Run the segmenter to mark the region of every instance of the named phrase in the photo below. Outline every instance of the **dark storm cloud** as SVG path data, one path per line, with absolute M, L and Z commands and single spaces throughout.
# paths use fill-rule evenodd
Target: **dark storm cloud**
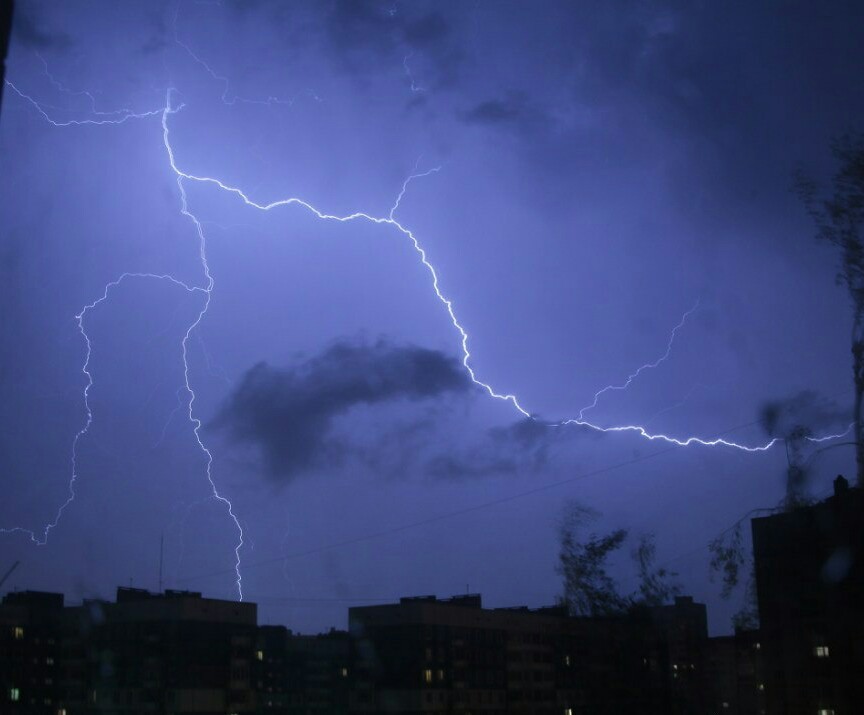
M 518 74 L 504 80 L 527 94 L 520 96 L 486 96 L 461 114 L 462 120 L 510 130 L 522 139 L 524 159 L 544 173 L 551 170 L 568 176 L 587 160 L 619 163 L 646 161 L 663 166 L 675 194 L 687 197 L 685 207 L 725 215 L 731 201 L 741 202 L 738 214 L 749 209 L 764 218 L 767 207 L 787 206 L 790 173 L 799 162 L 819 161 L 832 135 L 857 125 L 864 110 L 864 85 L 854 79 L 864 73 L 864 60 L 857 29 L 864 24 L 864 5 L 846 2 L 836 12 L 826 13 L 817 2 L 784 7 L 762 3 L 629 3 L 569 3 L 537 19 L 545 41 L 535 58 L 533 82 L 514 82 Z M 547 108 L 548 121 L 537 123 L 537 108 Z M 532 131 L 521 131 L 530 118 Z
M 802 428 L 817 437 L 825 431 L 848 425 L 851 420 L 851 410 L 840 408 L 836 403 L 809 390 L 804 390 L 791 397 L 768 402 L 763 405 L 760 411 L 760 416 L 763 428 L 769 436 L 783 438 Z
M 466 393 L 472 385 L 459 361 L 440 352 L 414 346 L 396 346 L 382 340 L 374 344 L 339 342 L 322 353 L 293 368 L 276 368 L 261 362 L 248 371 L 217 417 L 215 426 L 226 429 L 234 441 L 255 445 L 262 451 L 268 474 L 275 480 L 287 481 L 331 455 L 334 444 L 327 439 L 333 419 L 356 405 L 369 405 L 397 399 L 421 400 L 449 393 Z
M 73 43 L 68 34 L 51 29 L 47 22 L 37 16 L 32 7 L 22 7 L 20 3 L 14 12 L 12 34 L 13 41 L 35 50 L 66 49 Z

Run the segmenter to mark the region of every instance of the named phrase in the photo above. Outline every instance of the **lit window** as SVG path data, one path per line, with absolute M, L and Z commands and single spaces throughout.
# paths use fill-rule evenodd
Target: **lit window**
M 817 715 L 835 715 L 835 711 L 833 709 L 827 708 L 821 708 L 817 711 Z
M 564 713 L 564 715 L 573 715 L 573 711 L 572 708 L 565 708 Z
M 761 643 L 757 642 L 756 642 L 754 646 L 756 650 L 760 650 L 761 648 Z
M 18 702 L 20 699 L 20 690 L 17 688 L 10 688 L 10 700 L 13 702 Z
M 19 640 L 23 639 L 24 635 L 24 629 L 21 627 L 15 627 L 14 630 L 14 639 Z
M 259 661 L 263 661 L 264 655 L 263 651 L 261 650 L 257 650 L 256 655 L 257 660 Z
M 341 670 L 341 676 L 343 677 L 347 677 L 348 675 L 348 671 L 347 667 L 342 667 Z
M 444 680 L 444 673 L 443 669 L 439 669 L 437 672 L 437 678 L 440 682 Z
M 564 664 L 569 667 L 571 664 L 571 659 L 569 655 L 565 655 L 564 660 Z
M 825 658 L 829 657 L 829 650 L 828 646 L 816 646 L 814 649 L 814 655 L 819 658 Z
M 763 691 L 765 690 L 765 686 L 764 683 L 759 683 L 757 687 L 759 691 Z
M 52 665 L 54 664 L 54 660 L 53 657 L 47 657 L 46 660 L 46 664 L 48 665 Z
M 65 708 L 61 708 L 57 710 L 57 715 L 67 715 L 67 712 Z
M 426 683 L 431 683 L 432 681 L 432 670 L 427 668 L 424 672 L 424 679 Z

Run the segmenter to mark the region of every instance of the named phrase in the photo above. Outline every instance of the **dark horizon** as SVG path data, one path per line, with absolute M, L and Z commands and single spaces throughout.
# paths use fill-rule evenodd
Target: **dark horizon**
M 23 585 L 82 598 L 105 594 L 117 583 L 195 590 L 259 603 L 264 617 L 308 632 L 342 624 L 341 604 L 419 593 L 483 592 L 491 604 L 551 605 L 562 593 L 559 526 L 577 503 L 597 514 L 582 536 L 628 530 L 608 567 L 625 595 L 639 589 L 635 550 L 653 534 L 656 563 L 709 610 L 711 633 L 729 633 L 731 617 L 747 599 L 743 583 L 724 601 L 708 544 L 749 513 L 784 503 L 791 458 L 807 466 L 801 497 L 826 497 L 837 474 L 857 474 L 849 437 L 854 398 L 849 339 L 852 316 L 847 289 L 836 284 L 839 253 L 823 241 L 793 184 L 800 173 L 826 183 L 836 169 L 831 140 L 863 126 L 864 7 L 851 1 L 826 12 L 819 3 L 690 7 L 668 2 L 578 8 L 569 3 L 215 2 L 16 2 L 0 117 L 0 479 L 0 574 L 20 560 L 3 589 Z

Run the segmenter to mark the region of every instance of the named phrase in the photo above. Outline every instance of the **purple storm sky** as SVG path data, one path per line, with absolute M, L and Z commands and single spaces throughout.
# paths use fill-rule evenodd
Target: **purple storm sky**
M 347 606 L 409 594 L 482 592 L 488 605 L 549 605 L 560 592 L 555 529 L 567 501 L 576 500 L 604 513 L 596 527 L 656 534 L 659 561 L 677 572 L 684 590 L 709 604 L 713 631 L 723 631 L 742 594 L 723 604 L 708 576 L 708 541 L 750 509 L 780 502 L 786 458 L 782 445 L 757 454 L 723 446 L 675 447 L 634 434 L 558 425 L 647 363 L 626 390 L 607 391 L 583 417 L 597 426 L 643 425 L 648 432 L 765 445 L 759 414 L 764 403 L 813 393 L 801 409 L 817 434 L 845 430 L 851 397 L 848 299 L 834 281 L 836 254 L 813 240 L 813 227 L 791 189 L 795 168 L 827 176 L 831 136 L 860 126 L 864 103 L 861 3 L 700 3 L 304 2 L 250 1 L 17 2 L 0 119 L 0 529 L 0 570 L 22 561 L 7 587 L 64 590 L 70 598 L 110 596 L 115 585 L 158 587 L 160 537 L 164 537 L 164 586 L 237 598 L 235 555 L 239 535 L 243 598 L 260 603 L 261 618 L 307 632 L 346 624 Z M 409 234 L 419 241 L 468 339 L 476 379 L 518 399 L 535 421 L 473 383 L 462 365 L 462 340 Z M 841 447 L 813 456 L 812 494 L 822 495 L 837 471 L 851 472 L 852 451 Z M 395 222 L 322 220 L 301 203 L 260 210 L 215 184 L 177 176 L 216 178 L 261 206 L 294 197 L 329 215 L 368 214 Z M 211 452 L 215 499 L 190 415 L 183 364 L 185 356 L 200 440 Z M 76 433 L 76 492 L 42 546 L 36 544 L 68 498 Z M 625 590 L 636 584 L 626 552 L 614 567 Z

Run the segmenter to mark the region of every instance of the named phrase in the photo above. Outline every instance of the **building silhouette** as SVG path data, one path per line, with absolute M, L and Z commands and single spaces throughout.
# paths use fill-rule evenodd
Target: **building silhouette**
M 204 598 L 199 593 L 176 591 L 154 594 L 139 589 L 119 588 L 115 602 L 88 600 L 79 606 L 63 607 L 63 595 L 29 592 L 8 594 L 0 607 L 0 654 L 0 680 L 3 690 L 0 712 L 12 715 L 35 713 L 70 715 L 85 713 L 247 713 L 255 711 L 252 671 L 257 624 L 256 605 Z
M 0 713 L 54 715 L 171 713 L 192 714 L 268 713 L 272 715 L 318 715 L 340 713 L 520 713 L 527 715 L 591 713 L 699 713 L 701 660 L 707 638 L 704 605 L 679 597 L 674 605 L 605 618 L 571 618 L 563 608 L 483 608 L 480 596 L 402 598 L 399 603 L 349 609 L 350 632 L 333 631 L 316 636 L 298 635 L 281 626 L 257 626 L 256 605 L 205 598 L 199 593 L 176 591 L 154 594 L 140 589 L 120 588 L 115 601 L 91 600 L 65 607 L 62 595 L 35 592 L 9 593 L 0 605 Z
M 701 657 L 707 637 L 705 606 L 679 597 L 674 605 L 657 609 L 640 609 L 622 617 L 570 617 L 564 608 L 509 608 L 483 609 L 479 594 L 439 600 L 434 597 L 404 598 L 397 604 L 349 608 L 349 629 L 353 651 L 352 713 L 469 713 L 547 715 L 586 713 L 701 713 Z
M 483 608 L 481 595 L 406 597 L 395 603 L 348 609 L 349 630 L 301 636 L 281 625 L 258 625 L 256 604 L 205 598 L 198 592 L 118 589 L 115 601 L 91 600 L 67 607 L 62 594 L 27 591 L 6 594 L 0 605 L 0 715 L 164 715 L 225 715 L 251 713 L 274 715 L 431 715 L 436 713 L 546 715 L 640 715 L 843 715 L 859 712 L 864 701 L 864 494 L 839 477 L 828 500 L 752 520 L 754 557 L 760 628 L 709 639 L 706 607 L 682 595 L 666 606 L 635 606 L 625 613 L 602 617 L 570 616 L 565 608 Z
M 841 476 L 834 481 L 834 495 L 819 503 L 752 520 L 752 528 L 755 568 L 761 635 L 763 643 L 768 713 L 823 715 L 860 712 L 864 700 L 864 594 L 864 495 Z

